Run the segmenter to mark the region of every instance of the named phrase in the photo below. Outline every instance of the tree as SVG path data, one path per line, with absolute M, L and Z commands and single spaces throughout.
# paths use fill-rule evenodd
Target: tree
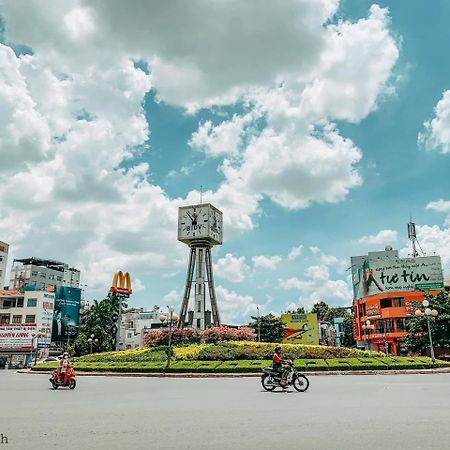
M 297 309 L 293 310 L 289 310 L 288 309 L 287 314 L 306 314 L 305 308 L 303 307 L 298 307 Z
M 349 311 L 345 311 L 343 316 L 344 318 L 344 335 L 342 341 L 342 345 L 345 347 L 353 347 L 357 344 L 356 343 L 354 336 L 354 319 L 353 314 L 348 312 Z
M 426 292 L 424 293 L 426 298 L 430 303 L 430 308 L 438 310 L 438 316 L 429 318 L 432 337 L 434 346 L 439 347 L 450 347 L 450 302 L 449 293 L 443 291 L 434 296 Z M 420 317 L 414 316 L 408 320 L 407 327 L 408 334 L 404 340 L 405 345 L 410 351 L 424 353 L 430 349 L 430 345 L 428 333 L 427 320 L 425 316 Z M 418 309 L 423 309 L 421 302 L 414 305 Z
M 322 301 L 319 302 L 314 304 L 312 309 L 311 311 L 312 313 L 316 313 L 319 321 L 321 321 L 332 322 L 335 316 L 335 309 L 330 307 L 329 305 Z
M 97 339 L 99 340 L 93 344 L 93 350 L 97 352 L 112 350 L 111 346 L 109 329 L 110 327 L 112 311 L 109 299 L 105 299 L 100 301 L 95 300 L 91 306 L 81 311 L 79 331 L 78 335 L 73 344 L 74 353 L 78 356 L 89 353 L 91 347 L 88 341 L 91 335 L 94 335 L 94 340 Z
M 258 328 L 260 333 L 261 342 L 281 342 L 285 332 L 285 326 L 280 317 L 277 317 L 271 314 L 258 317 L 252 316 L 253 321 L 248 326 L 254 329 L 256 334 L 258 335 Z

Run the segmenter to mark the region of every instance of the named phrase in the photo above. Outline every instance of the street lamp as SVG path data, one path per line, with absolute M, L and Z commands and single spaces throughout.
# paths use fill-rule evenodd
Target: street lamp
M 370 350 L 370 346 L 369 337 L 370 337 L 369 330 L 374 329 L 374 325 L 372 325 L 370 320 L 368 319 L 367 319 L 361 328 L 366 331 L 367 349 Z
M 168 354 L 167 367 L 170 367 L 171 356 L 172 336 L 172 326 L 179 320 L 179 316 L 176 314 L 174 314 L 174 307 L 170 306 L 172 307 L 167 306 L 169 313 L 169 317 L 162 315 L 160 316 L 160 320 L 163 324 L 167 322 L 169 327 L 168 348 Z
M 91 333 L 90 338 L 87 339 L 89 340 L 87 340 L 90 345 L 90 354 L 92 354 L 92 347 L 95 335 Z M 98 342 L 98 339 L 95 339 L 96 342 Z
M 423 310 L 419 309 L 418 308 L 415 312 L 415 316 L 417 317 L 421 317 L 425 316 L 426 318 L 427 323 L 428 333 L 430 344 L 430 350 L 431 356 L 433 363 L 436 361 L 435 357 L 433 344 L 430 323 L 430 316 L 435 317 L 439 316 L 438 315 L 438 310 L 434 309 L 429 308 L 430 304 L 428 300 L 423 300 L 422 302 Z
M 33 339 L 35 336 L 36 340 L 35 355 L 34 362 L 35 367 L 37 364 L 37 358 L 38 348 L 39 338 L 45 336 L 45 332 L 39 332 L 37 333 L 32 333 Z
M 258 342 L 261 342 L 261 335 L 260 324 L 261 326 L 260 319 L 260 310 L 258 305 L 257 308 L 257 312 L 258 318 L 257 316 L 258 333 Z

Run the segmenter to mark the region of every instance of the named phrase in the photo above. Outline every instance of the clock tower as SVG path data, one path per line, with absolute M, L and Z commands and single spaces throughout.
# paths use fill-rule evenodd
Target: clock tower
M 209 322 L 206 311 L 206 291 L 205 286 L 207 282 L 211 305 L 212 323 L 216 326 L 220 325 L 220 320 L 214 286 L 211 253 L 211 248 L 215 245 L 221 245 L 223 241 L 223 221 L 222 212 L 209 203 L 180 207 L 178 213 L 178 240 L 190 246 L 190 255 L 186 283 L 180 315 L 179 327 L 183 327 L 187 321 L 192 323 L 193 328 L 205 329 Z M 195 271 L 195 301 L 191 320 L 187 320 L 191 287 L 194 280 L 194 269 Z

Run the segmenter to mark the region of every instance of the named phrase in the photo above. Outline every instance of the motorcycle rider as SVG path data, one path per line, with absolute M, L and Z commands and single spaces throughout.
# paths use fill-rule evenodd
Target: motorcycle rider
M 280 373 L 280 386 L 282 387 L 286 387 L 287 385 L 286 376 L 287 372 L 283 366 L 283 364 L 287 363 L 289 360 L 287 360 L 283 359 L 281 354 L 282 350 L 281 346 L 276 346 L 275 351 L 273 358 L 273 370 Z
M 60 359 L 59 364 L 59 374 L 60 384 L 65 384 L 65 382 L 66 374 L 70 364 L 69 355 L 66 351 Z

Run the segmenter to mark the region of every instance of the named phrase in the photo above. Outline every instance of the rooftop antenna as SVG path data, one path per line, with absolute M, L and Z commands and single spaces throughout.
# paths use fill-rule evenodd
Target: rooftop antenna
M 412 218 L 410 215 L 410 221 L 407 226 L 408 232 L 408 237 L 411 242 L 412 248 L 412 254 L 413 258 L 415 258 L 420 255 L 419 254 L 417 250 L 416 245 L 420 248 L 421 253 L 424 255 L 424 253 L 417 238 L 415 226 L 415 222 L 412 222 Z
M 204 186 L 200 185 L 200 204 L 202 204 L 202 200 L 203 190 L 202 192 L 203 187 Z

